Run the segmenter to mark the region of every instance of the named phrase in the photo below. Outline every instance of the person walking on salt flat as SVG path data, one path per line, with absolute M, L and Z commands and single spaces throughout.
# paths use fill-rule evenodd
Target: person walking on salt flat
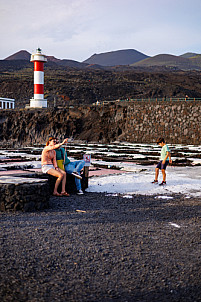
M 165 142 L 164 138 L 159 138 L 156 143 L 162 147 L 161 151 L 160 160 L 155 169 L 155 180 L 151 183 L 157 184 L 158 182 L 159 170 L 161 170 L 163 178 L 163 181 L 158 185 L 166 185 L 166 172 L 165 170 L 169 163 L 171 164 L 172 163 L 171 154 L 168 146 Z

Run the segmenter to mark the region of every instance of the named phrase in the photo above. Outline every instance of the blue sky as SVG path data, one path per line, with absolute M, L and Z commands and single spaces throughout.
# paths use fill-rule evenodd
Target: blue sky
M 201 0 L 53 0 L 37 0 L 33 1 L 25 0 L 0 0 L 0 35 L 1 39 L 0 56 L 0 60 L 22 49 L 32 52 L 38 47 L 42 48 L 43 53 L 54 56 L 61 59 L 72 59 L 80 62 L 88 58 L 93 54 L 122 49 L 135 49 L 147 55 L 152 56 L 164 53 L 179 55 L 188 52 L 201 53 Z

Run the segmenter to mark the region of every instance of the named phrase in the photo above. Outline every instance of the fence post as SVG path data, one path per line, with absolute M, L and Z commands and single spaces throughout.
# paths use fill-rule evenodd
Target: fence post
M 86 188 L 88 188 L 88 184 L 89 170 L 89 166 L 84 166 L 83 172 L 84 178 L 83 180 L 82 178 L 82 187 L 85 191 Z

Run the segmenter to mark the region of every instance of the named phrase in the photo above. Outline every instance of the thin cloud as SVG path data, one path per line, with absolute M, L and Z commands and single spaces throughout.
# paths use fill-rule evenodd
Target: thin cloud
M 200 39 L 201 23 L 201 2 L 198 0 L 168 0 L 164 1 L 158 0 L 123 0 L 57 0 L 59 1 L 48 0 L 31 2 L 26 0 L 12 0 L 6 1 L 0 0 L 0 29 L 1 41 L 0 58 L 3 59 L 9 55 L 22 49 L 31 51 L 40 46 L 47 55 L 53 55 L 56 57 L 83 61 L 93 54 L 103 52 L 120 49 L 132 48 L 149 55 L 164 53 L 180 54 L 188 51 L 201 52 L 201 43 Z

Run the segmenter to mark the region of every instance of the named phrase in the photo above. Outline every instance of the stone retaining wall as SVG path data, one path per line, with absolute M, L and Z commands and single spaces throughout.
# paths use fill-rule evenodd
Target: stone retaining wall
M 34 182 L 30 183 L 29 181 L 21 183 L 18 183 L 19 178 L 15 176 L 16 180 L 16 183 L 0 183 L 0 211 L 18 211 L 18 210 L 26 212 L 29 211 L 43 210 L 49 207 L 49 196 L 50 198 L 49 189 L 49 185 L 47 181 L 43 182 Z
M 49 199 L 53 192 L 54 187 L 56 178 L 50 175 L 42 173 L 35 173 L 33 174 L 9 176 L 0 176 L 0 211 L 16 211 L 20 210 L 25 212 L 30 211 L 42 210 L 49 207 Z M 68 193 L 75 194 L 77 191 L 74 176 L 67 174 L 66 190 Z M 81 185 L 84 192 L 88 186 L 88 171 L 84 170 L 82 176 Z M 57 191 L 61 192 L 61 183 Z
M 98 141 L 105 143 L 113 141 L 126 141 L 134 143 L 154 143 L 160 136 L 166 138 L 167 142 L 175 144 L 201 144 L 201 130 L 200 126 L 201 118 L 201 101 L 129 101 L 127 102 L 116 102 L 112 104 L 103 106 L 103 105 L 91 107 L 86 118 L 83 117 L 82 130 L 79 136 L 82 139 Z
M 126 141 L 136 143 L 152 143 L 156 141 L 159 136 L 164 136 L 169 143 L 190 144 L 201 144 L 201 131 L 200 127 L 201 117 L 201 101 L 130 101 L 126 102 L 114 102 L 109 104 L 93 106 L 80 106 L 72 108 L 36 110 L 26 110 L 0 111 L 0 145 L 5 147 L 8 146 L 30 146 L 40 144 L 44 144 L 49 136 L 56 136 L 60 139 L 67 137 L 73 136 L 75 140 L 98 141 L 96 142 L 107 143 L 114 141 Z
M 127 106 L 127 115 L 125 127 L 125 136 L 126 140 L 138 142 L 153 142 L 160 136 L 165 137 L 169 143 L 196 144 L 201 144 L 201 102 L 164 102 L 146 102 L 133 103 Z

